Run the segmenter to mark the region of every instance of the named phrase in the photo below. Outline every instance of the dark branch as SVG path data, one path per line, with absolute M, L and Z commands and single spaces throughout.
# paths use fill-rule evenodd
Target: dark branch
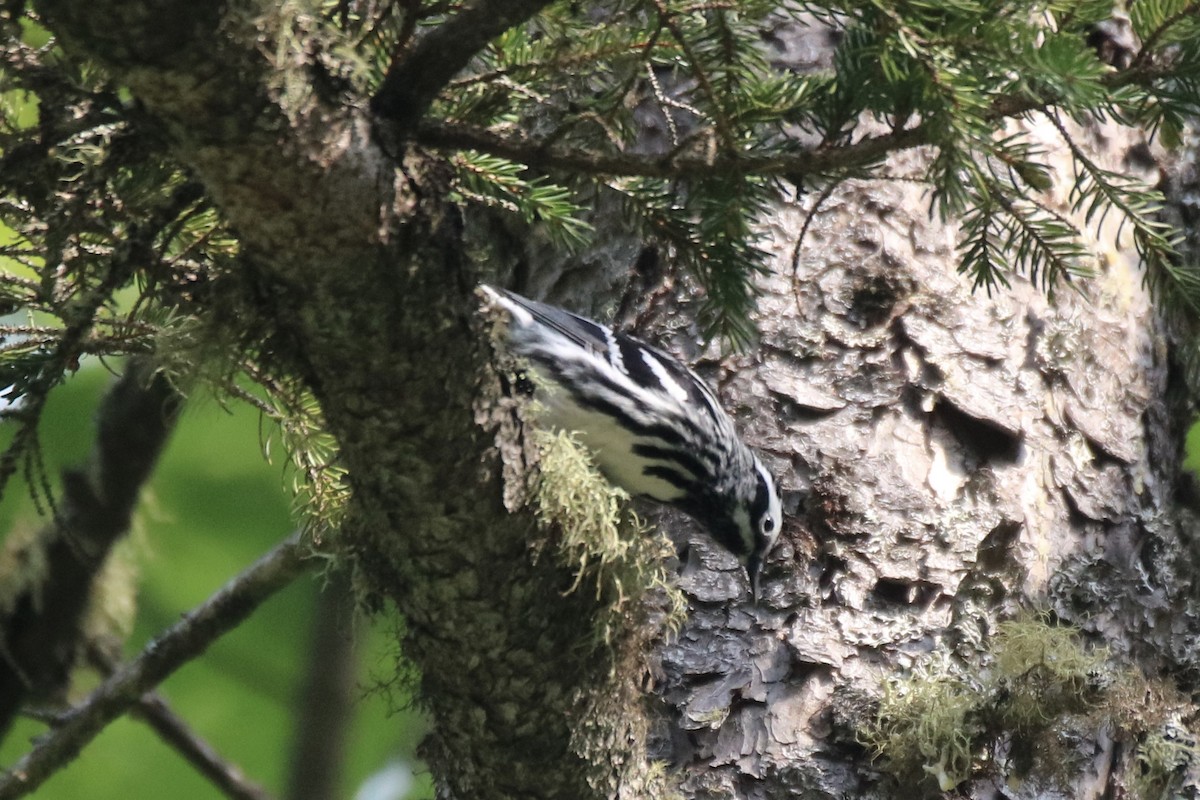
M 418 41 L 409 54 L 392 65 L 371 102 L 372 112 L 393 122 L 403 130 L 410 128 L 422 117 L 444 86 L 458 73 L 493 39 L 505 31 L 524 22 L 549 4 L 551 0 L 477 0 L 444 23 L 432 29 Z
M 163 742 L 173 749 L 221 792 L 234 800 L 271 800 L 271 795 L 264 789 L 246 778 L 239 766 L 222 758 L 213 747 L 191 728 L 184 719 L 177 714 L 160 694 L 152 691 L 142 696 L 132 710 L 133 715 L 153 729 Z M 119 665 L 119 660 L 105 647 L 93 642 L 88 647 L 88 661 L 106 677 L 111 677 Z M 60 715 L 55 715 L 45 721 L 53 726 L 60 722 Z
M 94 577 L 101 568 L 111 548 L 128 529 L 138 496 L 173 426 L 182 401 L 168 382 L 145 361 L 135 359 L 105 398 L 98 415 L 98 432 L 89 467 L 65 471 L 63 496 L 57 519 L 28 546 L 42 550 L 39 560 L 47 565 L 41 575 L 5 575 L 5 581 L 26 580 L 10 605 L 0 611 L 0 734 L 5 732 L 22 704 L 30 697 L 50 694 L 63 685 L 77 654 L 80 621 L 86 609 Z
M 0 776 L 0 800 L 10 800 L 32 792 L 59 768 L 77 755 L 106 725 L 138 703 L 142 696 L 181 666 L 204 652 L 213 641 L 241 623 L 269 597 L 287 585 L 314 562 L 306 556 L 308 545 L 301 545 L 300 534 L 293 534 L 148 645 L 137 658 L 124 666 L 97 688 L 79 705 L 63 715 L 61 724 L 40 739 L 37 745 L 7 772 Z
M 224 795 L 235 800 L 271 800 L 271 795 L 263 788 L 248 779 L 238 766 L 222 758 L 211 745 L 191 729 L 188 725 L 166 702 L 157 692 L 151 692 L 142 696 L 133 710 L 133 714 L 152 728 L 164 742 L 173 748 Z
M 565 170 L 592 175 L 668 178 L 721 174 L 792 175 L 808 175 L 870 165 L 891 152 L 927 144 L 929 140 L 928 130 L 922 126 L 864 138 L 852 144 L 786 153 L 725 155 L 709 158 L 686 154 L 659 156 L 623 153 L 611 154 L 543 143 L 518 135 L 502 136 L 487 130 L 454 125 L 427 123 L 420 127 L 415 139 L 421 144 L 436 149 L 469 149 L 506 158 L 535 168 Z

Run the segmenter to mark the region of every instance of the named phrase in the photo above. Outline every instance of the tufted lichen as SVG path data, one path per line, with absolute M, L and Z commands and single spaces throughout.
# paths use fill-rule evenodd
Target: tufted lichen
M 538 521 L 543 530 L 557 532 L 556 557 L 574 572 L 575 580 L 568 592 L 576 591 L 585 583 L 593 585 L 597 599 L 606 599 L 613 618 L 605 621 L 602 633 L 606 642 L 612 634 L 612 626 L 625 611 L 628 604 L 643 598 L 648 591 L 657 589 L 665 593 L 670 605 L 669 619 L 679 620 L 683 609 L 683 599 L 677 590 L 669 586 L 665 565 L 671 546 L 628 506 L 629 495 L 606 480 L 599 472 L 590 453 L 571 433 L 534 429 L 533 439 L 539 454 L 539 473 L 534 481 L 533 504 Z
M 1088 648 L 1077 629 L 1052 623 L 1044 614 L 1026 614 L 1000 624 L 978 659 L 966 663 L 945 657 L 918 664 L 910 674 L 885 679 L 874 718 L 859 731 L 859 739 L 871 749 L 879 767 L 903 785 L 950 791 L 973 777 L 988 774 L 1001 776 L 1010 783 L 1034 779 L 1050 783 L 1068 783 L 1073 766 L 1082 762 L 1079 745 L 1105 728 L 1111 738 L 1136 742 L 1136 752 L 1148 785 L 1161 786 L 1191 761 L 1194 747 L 1186 736 L 1162 737 L 1164 713 L 1178 704 L 1170 691 L 1153 691 L 1153 684 L 1138 672 L 1118 666 L 1105 648 Z

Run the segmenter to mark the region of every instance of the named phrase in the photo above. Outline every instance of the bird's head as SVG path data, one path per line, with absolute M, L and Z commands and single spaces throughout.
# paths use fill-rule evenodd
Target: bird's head
M 724 513 L 708 517 L 709 526 L 717 540 L 734 554 L 745 568 L 750 581 L 753 597 L 756 602 L 759 594 L 759 580 L 762 564 L 777 540 L 782 527 L 781 498 L 776 481 L 757 456 L 753 456 L 751 478 L 742 483 L 721 503 Z
M 750 581 L 753 599 L 757 602 L 759 595 L 759 581 L 762 564 L 774 546 L 782 528 L 781 496 L 775 479 L 756 456 L 754 462 L 756 480 L 754 495 L 748 506 L 748 526 L 740 532 L 743 540 L 749 545 L 747 554 L 740 559 L 745 567 Z

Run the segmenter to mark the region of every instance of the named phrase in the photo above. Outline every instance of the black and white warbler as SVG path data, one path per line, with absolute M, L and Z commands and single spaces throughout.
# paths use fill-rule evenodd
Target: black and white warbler
M 558 429 L 577 432 L 608 479 L 631 493 L 675 506 L 706 526 L 718 543 L 734 554 L 745 567 L 756 598 L 760 566 L 778 537 L 781 526 L 781 502 L 775 480 L 756 455 L 742 441 L 713 392 L 699 376 L 665 352 L 579 315 L 483 284 L 481 288 L 491 303 L 508 313 L 503 343 L 511 354 L 525 360 L 535 373 L 538 398 L 546 410 L 539 419 Z

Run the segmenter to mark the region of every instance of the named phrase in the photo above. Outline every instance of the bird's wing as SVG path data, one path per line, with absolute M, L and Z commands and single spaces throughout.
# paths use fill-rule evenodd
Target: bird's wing
M 615 343 L 614 334 L 602 325 L 559 308 L 535 301 L 506 290 L 485 285 L 481 287 L 503 306 L 513 313 L 518 309 L 522 310 L 537 323 L 552 329 L 581 347 L 588 349 L 611 361 L 611 351 Z
M 562 309 L 532 300 L 506 290 L 484 285 L 483 290 L 516 317 L 519 323 L 540 325 L 556 332 L 575 344 L 597 355 L 640 387 L 669 398 L 681 408 L 690 403 L 706 410 L 717 427 L 732 426 L 714 393 L 701 378 L 669 354 L 626 334 L 615 332 L 600 324 Z

